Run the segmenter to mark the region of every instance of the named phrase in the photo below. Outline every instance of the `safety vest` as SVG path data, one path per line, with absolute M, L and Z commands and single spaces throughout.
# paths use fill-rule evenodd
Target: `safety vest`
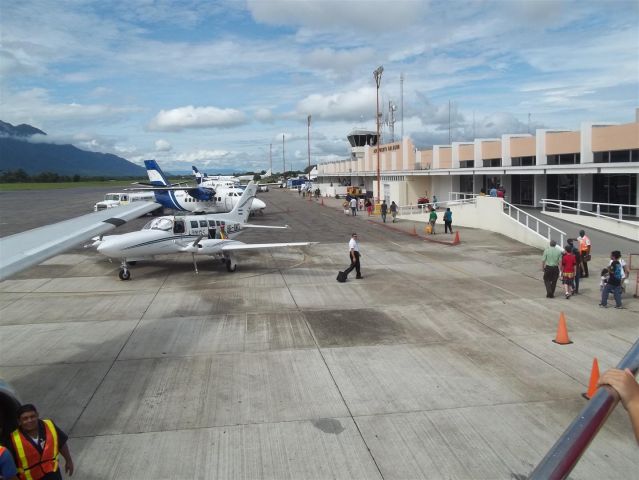
M 17 458 L 17 466 L 19 480 L 38 480 L 44 477 L 47 473 L 51 473 L 58 470 L 58 455 L 59 451 L 57 431 L 52 421 L 44 419 L 43 422 L 45 426 L 45 443 L 42 453 L 17 429 L 11 434 L 11 439 Z
M 590 241 L 588 237 L 586 236 L 585 236 L 580 239 L 580 251 L 583 252 L 588 252 L 590 248 L 590 244 L 589 246 Z

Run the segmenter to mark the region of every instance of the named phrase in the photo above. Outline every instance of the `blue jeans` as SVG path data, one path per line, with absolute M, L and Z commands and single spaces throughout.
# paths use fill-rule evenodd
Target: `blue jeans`
M 611 292 L 613 293 L 615 301 L 617 307 L 622 307 L 621 294 L 621 285 L 614 286 L 616 285 L 605 284 L 602 291 L 601 304 L 606 307 L 609 294 Z

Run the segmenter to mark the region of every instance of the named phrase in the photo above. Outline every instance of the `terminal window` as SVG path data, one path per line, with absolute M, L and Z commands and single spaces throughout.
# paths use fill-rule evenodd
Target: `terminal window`
M 593 159 L 595 163 L 612 163 L 635 162 L 639 162 L 639 149 L 633 149 L 631 150 L 618 150 L 614 151 L 594 152 L 593 155 Z
M 533 166 L 536 164 L 535 157 L 533 156 L 527 156 L 523 157 L 513 157 L 511 161 L 512 166 Z

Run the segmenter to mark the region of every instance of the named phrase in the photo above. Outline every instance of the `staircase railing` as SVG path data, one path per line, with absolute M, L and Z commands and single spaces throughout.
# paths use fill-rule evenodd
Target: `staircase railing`
M 503 212 L 521 224 L 526 226 L 527 228 L 548 239 L 549 240 L 555 240 L 559 246 L 564 246 L 567 238 L 566 233 L 521 209 L 505 201 L 503 203 Z
M 627 218 L 634 211 L 636 213 L 637 209 L 636 205 L 619 204 L 603 203 L 549 199 L 543 199 L 539 202 L 542 204 L 542 211 L 553 210 L 562 213 L 574 213 L 577 215 L 591 215 L 597 217 L 611 218 L 615 220 L 615 216 L 609 212 L 607 214 L 601 212 L 601 207 L 613 207 L 606 210 L 616 210 L 616 220 L 629 224 L 636 225 L 638 224 L 623 218 L 625 209 Z M 583 205 L 595 205 L 595 211 L 585 210 L 580 207 Z M 574 207 L 570 205 L 576 205 Z

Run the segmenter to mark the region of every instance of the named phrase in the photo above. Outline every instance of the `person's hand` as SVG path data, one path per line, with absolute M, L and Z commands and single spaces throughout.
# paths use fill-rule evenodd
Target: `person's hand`
M 69 460 L 65 462 L 65 472 L 69 475 L 67 476 L 72 476 L 74 471 L 74 465 L 72 460 Z
M 619 395 L 622 404 L 627 411 L 631 404 L 638 403 L 639 405 L 639 384 L 632 373 L 629 369 L 622 370 L 616 369 L 609 369 L 601 377 L 598 383 L 598 386 L 605 385 L 610 385 L 616 390 Z

